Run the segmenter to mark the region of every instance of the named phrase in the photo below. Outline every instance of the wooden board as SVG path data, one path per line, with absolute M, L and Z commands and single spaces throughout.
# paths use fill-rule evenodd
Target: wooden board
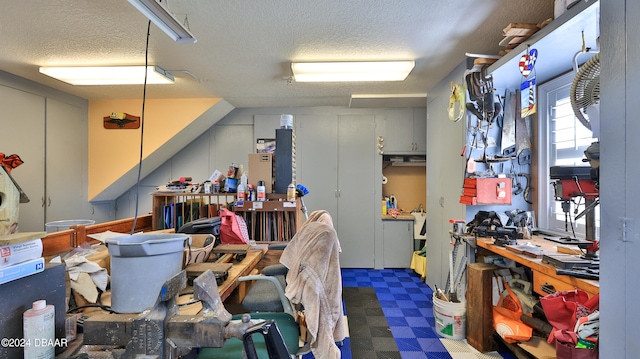
M 554 346 L 539 338 L 534 337 L 530 340 L 526 342 L 521 342 L 517 344 L 517 345 L 536 358 L 543 359 L 552 359 L 556 358 L 556 351 Z
M 232 265 L 231 263 L 217 263 L 205 262 L 203 263 L 197 263 L 191 264 L 186 267 L 187 276 L 194 277 L 198 276 L 208 270 L 210 270 L 214 273 L 227 273 L 231 269 Z
M 217 246 L 213 248 L 213 253 L 234 253 L 239 254 L 237 253 L 243 254 L 247 252 L 251 247 L 251 245 L 247 244 L 222 244 Z
M 537 24 L 525 23 L 511 23 L 503 29 L 503 36 L 509 36 L 528 37 L 532 35 L 539 30 Z
M 467 309 L 466 334 L 467 342 L 476 349 L 481 352 L 485 352 L 494 350 L 498 347 L 493 339 L 494 330 L 493 325 L 492 300 L 492 279 L 494 270 L 499 268 L 493 264 L 481 263 L 472 263 L 467 266 L 468 286 L 466 296 Z
M 509 245 L 505 246 L 505 248 L 510 251 L 516 253 L 525 255 L 532 258 L 542 258 L 544 251 L 537 247 L 536 247 L 529 245 Z

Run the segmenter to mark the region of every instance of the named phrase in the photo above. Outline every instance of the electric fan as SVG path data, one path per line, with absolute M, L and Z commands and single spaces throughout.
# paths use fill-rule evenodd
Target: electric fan
M 576 71 L 576 75 L 571 86 L 570 98 L 572 107 L 577 118 L 584 126 L 593 132 L 593 137 L 599 137 L 599 112 L 600 90 L 600 69 L 599 52 L 586 62 Z

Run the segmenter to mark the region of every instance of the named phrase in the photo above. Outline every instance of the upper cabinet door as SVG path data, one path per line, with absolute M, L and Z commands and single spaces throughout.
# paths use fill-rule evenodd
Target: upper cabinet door
M 385 154 L 425 154 L 426 150 L 426 113 L 425 109 L 419 109 L 409 108 L 402 111 L 385 112 L 385 120 L 384 145 L 383 150 Z

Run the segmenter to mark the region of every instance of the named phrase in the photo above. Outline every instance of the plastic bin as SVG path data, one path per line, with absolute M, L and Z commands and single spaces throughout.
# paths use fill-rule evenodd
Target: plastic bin
M 51 233 L 55 232 L 69 229 L 72 225 L 82 225 L 86 226 L 95 224 L 95 220 L 79 219 L 74 220 L 63 220 L 45 223 L 46 233 Z
M 191 238 L 184 234 L 143 234 L 122 236 L 106 240 L 111 262 L 111 309 L 118 313 L 139 313 L 150 307 L 154 306 L 164 283 L 173 276 L 182 270 L 183 254 L 186 245 Z

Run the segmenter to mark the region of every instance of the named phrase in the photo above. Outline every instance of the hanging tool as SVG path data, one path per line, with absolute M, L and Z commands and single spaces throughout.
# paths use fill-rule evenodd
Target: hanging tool
M 450 219 L 449 221 L 453 226 L 452 230 L 449 231 L 450 235 L 450 243 L 453 247 L 449 255 L 449 273 L 447 277 L 447 281 L 445 287 L 445 291 L 453 292 L 452 287 L 454 283 L 454 264 L 456 263 L 457 255 L 458 248 L 461 241 L 460 237 L 464 234 L 464 227 L 465 221 L 458 219 Z
M 521 107 L 520 93 L 519 89 L 516 93 L 515 129 L 516 151 L 515 155 L 516 155 L 518 160 L 518 164 L 523 165 L 527 165 L 531 164 L 531 145 L 529 133 L 528 128 L 526 122 L 526 118 L 521 117 L 521 113 L 518 109 Z
M 516 94 L 507 90 L 505 92 L 505 100 L 502 131 L 501 142 L 501 147 L 503 156 L 512 157 L 516 152 L 515 118 L 515 98 Z

